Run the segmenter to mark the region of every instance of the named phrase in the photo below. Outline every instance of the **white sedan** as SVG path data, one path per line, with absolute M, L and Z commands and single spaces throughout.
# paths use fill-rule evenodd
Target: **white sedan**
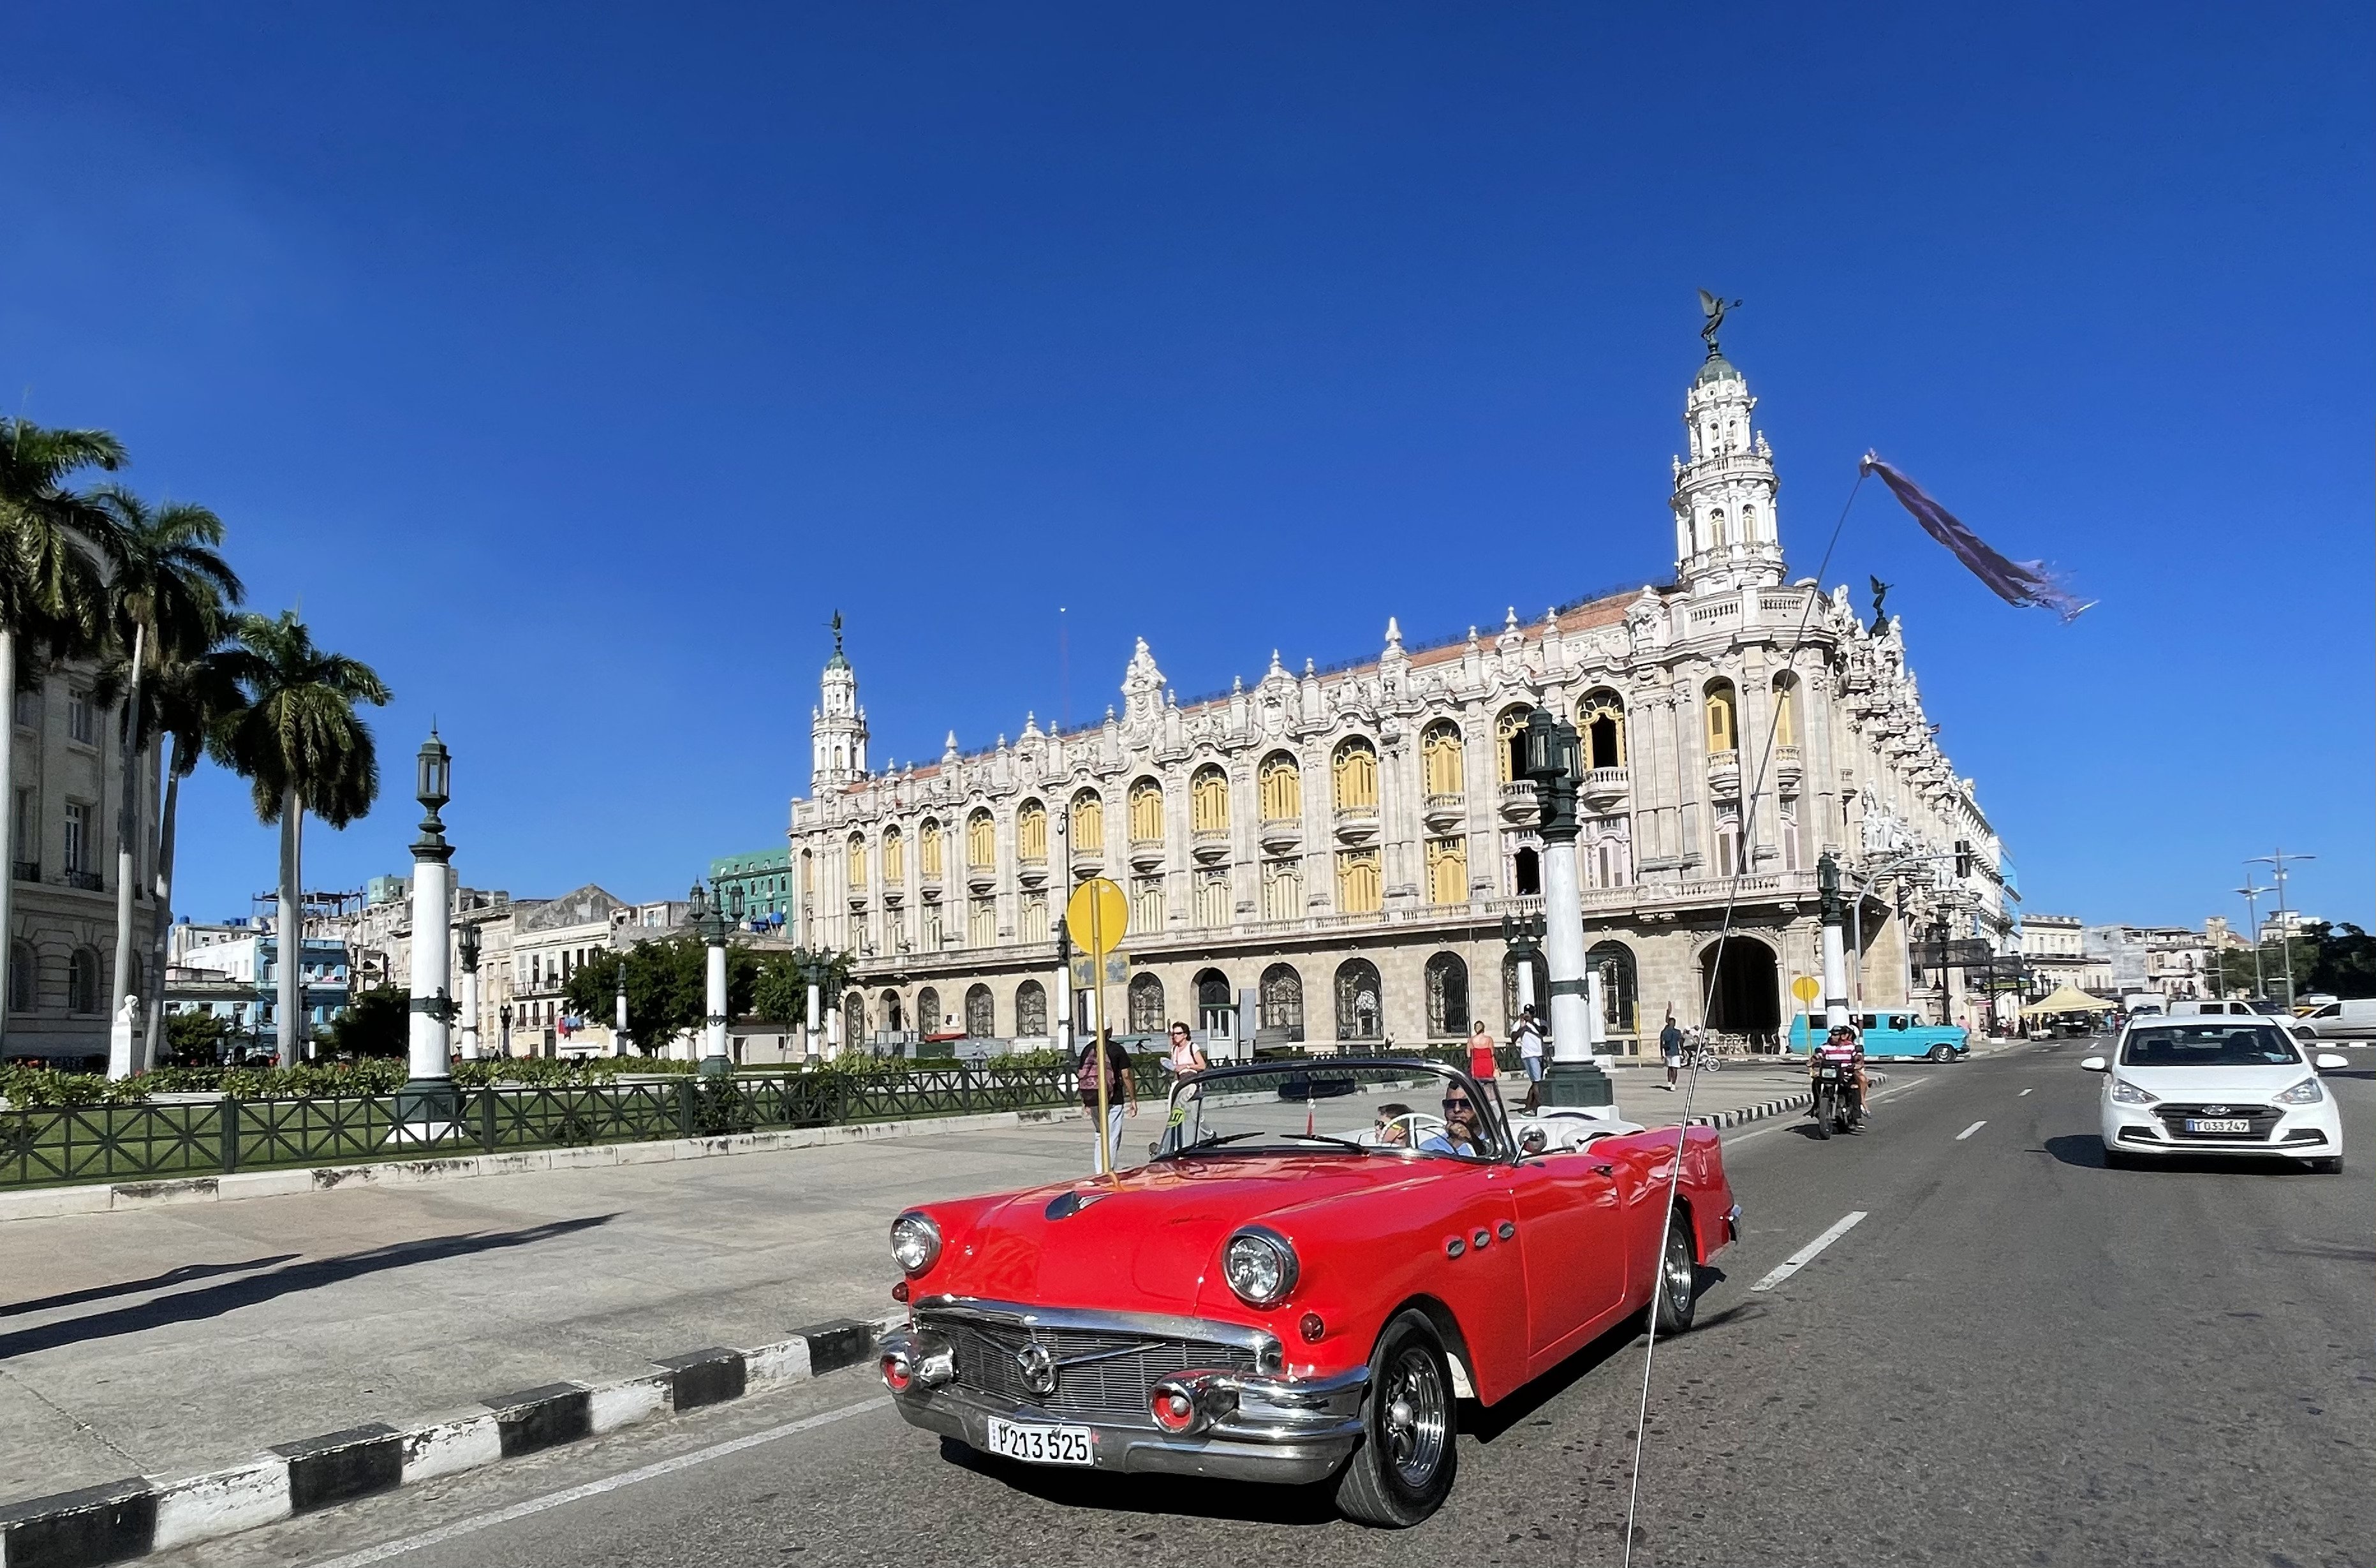
M 2334 1099 L 2316 1073 L 2347 1067 L 2348 1059 L 2330 1051 L 2308 1057 L 2291 1031 L 2273 1020 L 2208 1016 L 2187 1018 L 2141 1017 L 2126 1026 L 2110 1057 L 2086 1056 L 2080 1066 L 2108 1075 L 2101 1101 L 2101 1134 L 2108 1165 L 2133 1164 L 2142 1157 L 2180 1155 L 2278 1155 L 2332 1172 L 2342 1170 L 2341 1120 Z

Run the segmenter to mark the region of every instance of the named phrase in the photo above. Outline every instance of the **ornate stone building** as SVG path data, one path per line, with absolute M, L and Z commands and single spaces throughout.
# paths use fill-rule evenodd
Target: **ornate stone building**
M 1897 621 L 1870 631 L 1840 590 L 1786 581 L 1773 461 L 1744 379 L 1713 347 L 1685 396 L 1688 456 L 1674 462 L 1675 583 L 1565 606 L 1438 647 L 1407 647 L 1393 620 L 1374 659 L 1325 671 L 1280 662 L 1221 696 L 1182 704 L 1141 639 L 1103 722 L 1059 734 L 1028 718 L 1018 738 L 967 754 L 951 737 L 936 763 L 868 772 L 865 719 L 838 631 L 814 719 L 812 792 L 790 806 L 791 935 L 858 955 L 857 982 L 843 999 L 845 1039 L 917 1028 L 1026 1039 L 1050 1034 L 1058 961 L 1054 933 L 1071 882 L 1102 874 L 1124 887 L 1132 914 L 1126 962 L 1110 975 L 1110 1006 L 1135 1031 L 1180 1016 L 1201 1025 L 1253 991 L 1264 1039 L 1415 1042 L 1460 1037 L 1475 1015 L 1505 1030 L 1516 991 L 1501 921 L 1541 908 L 1535 789 L 1516 769 L 1512 739 L 1538 704 L 1574 719 L 1586 739 L 1581 897 L 1612 1040 L 1655 1033 L 1663 1015 L 1750 1035 L 1783 1026 L 1793 977 L 1819 973 L 1814 865 L 1827 849 L 1871 890 L 1859 908 L 1864 992 L 1877 1005 L 1914 1000 L 1950 1016 L 1963 1004 L 1954 971 L 1908 976 L 1904 932 L 2002 940 L 2009 923 L 1998 837 L 1926 723 Z M 1972 872 L 1955 876 L 1957 843 L 1970 846 Z

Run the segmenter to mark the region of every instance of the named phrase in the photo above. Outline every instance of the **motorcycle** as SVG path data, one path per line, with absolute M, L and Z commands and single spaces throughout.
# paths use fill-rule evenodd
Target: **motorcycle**
M 1811 1113 L 1815 1122 L 1815 1136 L 1826 1141 L 1835 1130 L 1844 1134 L 1854 1130 L 1855 1090 L 1847 1070 L 1827 1061 L 1815 1070 L 1813 1099 Z

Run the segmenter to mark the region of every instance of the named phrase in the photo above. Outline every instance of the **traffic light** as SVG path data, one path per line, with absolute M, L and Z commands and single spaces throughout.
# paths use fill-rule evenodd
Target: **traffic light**
M 1955 875 L 1959 880 L 1968 878 L 1973 872 L 1973 857 L 1969 840 L 1957 840 L 1954 844 L 1954 857 Z

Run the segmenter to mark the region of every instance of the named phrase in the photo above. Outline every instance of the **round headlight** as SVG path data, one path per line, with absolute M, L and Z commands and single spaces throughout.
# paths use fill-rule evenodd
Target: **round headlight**
M 1284 1237 L 1265 1228 L 1251 1228 L 1233 1236 L 1225 1248 L 1224 1273 L 1232 1291 L 1250 1305 L 1269 1306 L 1282 1300 L 1292 1290 L 1298 1277 L 1298 1261 L 1292 1246 Z
M 905 1272 L 912 1276 L 927 1271 L 941 1254 L 942 1240 L 938 1225 L 925 1213 L 912 1211 L 901 1215 L 893 1223 L 890 1233 L 891 1247 L 895 1259 Z

